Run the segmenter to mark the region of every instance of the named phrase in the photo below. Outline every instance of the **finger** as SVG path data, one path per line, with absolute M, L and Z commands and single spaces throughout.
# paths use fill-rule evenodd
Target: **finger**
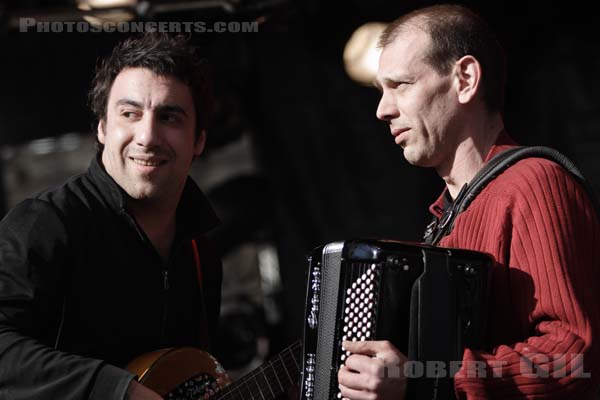
M 352 353 L 359 354 L 367 355 L 371 356 L 376 354 L 375 346 L 376 347 L 375 341 L 343 341 L 342 344 L 343 349 Z
M 352 353 L 374 356 L 378 353 L 383 353 L 392 352 L 398 350 L 388 341 L 345 341 L 341 344 L 346 350 Z
M 367 390 L 369 387 L 369 375 L 363 373 L 359 373 L 348 368 L 349 367 L 342 366 L 338 372 L 338 383 L 352 389 L 359 390 Z
M 368 356 L 357 354 L 351 354 L 345 361 L 345 365 L 349 368 L 355 371 L 360 372 L 365 372 L 371 369 L 371 367 L 367 368 L 360 367 L 363 365 L 371 365 L 375 363 L 381 363 L 383 360 Z
M 372 341 L 350 342 L 344 341 L 342 344 L 343 348 L 354 354 L 360 354 L 374 357 L 382 359 L 387 364 L 393 365 L 398 364 L 402 364 L 407 361 L 407 357 L 403 354 L 389 341 Z
M 382 366 L 377 374 L 365 373 L 358 373 L 346 367 L 338 372 L 338 383 L 352 389 L 366 391 L 374 392 L 378 391 L 381 386 L 384 382 L 385 378 L 382 371 L 386 370 Z
M 382 376 L 386 364 L 383 359 L 357 354 L 353 354 L 346 359 L 345 366 L 351 370 L 359 373 L 378 376 Z
M 376 396 L 375 393 L 370 392 L 361 390 L 357 390 L 352 388 L 347 387 L 344 385 L 339 385 L 340 391 L 344 399 L 359 400 L 375 400 Z

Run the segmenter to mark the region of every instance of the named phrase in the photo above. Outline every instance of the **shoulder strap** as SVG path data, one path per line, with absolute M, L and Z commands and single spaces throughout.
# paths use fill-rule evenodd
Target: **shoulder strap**
M 597 218 L 600 217 L 600 205 L 592 187 L 572 161 L 555 149 L 541 146 L 535 146 L 527 147 L 523 146 L 509 149 L 498 154 L 489 161 L 476 175 L 471 181 L 462 188 L 453 205 L 439 219 L 435 218 L 427 228 L 424 238 L 425 243 L 435 245 L 444 236 L 449 234 L 452 230 L 456 217 L 465 210 L 483 189 L 494 179 L 515 163 L 526 158 L 544 158 L 555 162 L 565 168 L 585 189 L 595 210 Z

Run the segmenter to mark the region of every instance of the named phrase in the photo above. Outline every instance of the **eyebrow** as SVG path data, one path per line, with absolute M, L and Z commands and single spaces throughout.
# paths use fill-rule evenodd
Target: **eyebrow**
M 399 82 L 410 82 L 411 78 L 407 76 L 393 76 L 391 77 L 387 77 L 382 79 L 385 84 L 393 84 Z M 374 87 L 378 89 L 379 91 L 383 91 L 383 88 L 381 84 L 380 84 L 378 80 L 374 80 L 372 83 Z
M 169 112 L 183 114 L 181 115 L 187 116 L 187 114 L 183 108 L 177 105 L 174 105 L 166 104 L 164 105 L 160 105 L 156 107 L 156 110 L 160 112 Z
M 123 99 L 119 99 L 116 103 L 117 106 L 122 105 L 129 105 L 138 108 L 142 108 L 142 104 L 141 103 L 130 99 L 124 98 Z
M 164 104 L 156 107 L 156 111 L 161 112 L 172 112 L 181 114 L 187 117 L 187 114 L 181 106 L 173 104 Z M 143 108 L 142 103 L 128 98 L 122 98 L 124 99 L 119 99 L 116 103 L 117 106 L 123 105 L 127 105 L 132 106 L 136 108 Z

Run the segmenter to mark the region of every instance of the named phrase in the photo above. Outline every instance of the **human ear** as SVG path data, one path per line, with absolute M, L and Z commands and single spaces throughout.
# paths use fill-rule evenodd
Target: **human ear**
M 459 102 L 462 104 L 467 104 L 475 97 L 478 91 L 481 79 L 482 70 L 479 61 L 474 57 L 470 55 L 466 55 L 457 61 L 454 66 L 454 74 L 455 86 L 457 93 Z
M 194 146 L 194 154 L 195 156 L 199 156 L 203 151 L 205 146 L 206 140 L 206 130 L 202 129 L 199 134 L 196 140 L 196 142 Z
M 97 132 L 97 136 L 98 140 L 101 144 L 105 144 L 105 135 L 103 119 L 98 122 Z

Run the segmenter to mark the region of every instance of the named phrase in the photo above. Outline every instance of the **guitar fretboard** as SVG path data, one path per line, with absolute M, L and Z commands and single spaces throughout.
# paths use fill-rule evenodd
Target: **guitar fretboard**
M 300 341 L 297 341 L 269 361 L 220 391 L 213 399 L 218 400 L 274 400 L 283 394 L 287 388 L 289 388 L 298 383 L 298 379 L 300 375 L 302 358 L 301 350 L 302 346 Z

